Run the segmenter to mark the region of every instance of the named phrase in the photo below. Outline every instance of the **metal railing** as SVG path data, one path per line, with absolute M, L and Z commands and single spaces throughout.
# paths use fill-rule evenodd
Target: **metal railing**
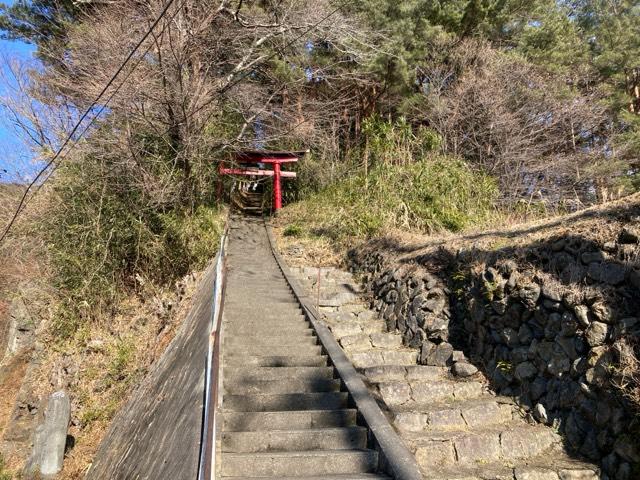
M 205 376 L 205 392 L 203 422 L 200 447 L 200 455 L 198 473 L 198 480 L 215 480 L 215 472 L 217 450 L 216 443 L 218 419 L 216 414 L 220 403 L 220 388 L 221 382 L 220 365 L 221 326 L 226 278 L 226 244 L 229 231 L 226 229 L 220 241 L 220 247 L 216 262 L 216 269 L 213 293 L 213 302 L 211 320 L 211 331 L 209 339 Z

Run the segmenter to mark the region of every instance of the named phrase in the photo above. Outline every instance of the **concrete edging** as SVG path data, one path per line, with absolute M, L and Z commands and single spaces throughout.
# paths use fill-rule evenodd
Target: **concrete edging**
M 422 480 L 422 475 L 414 456 L 406 447 L 386 418 L 375 401 L 369 393 L 366 386 L 328 328 L 320 321 L 320 317 L 309 297 L 293 276 L 277 249 L 271 226 L 265 220 L 265 226 L 273 255 L 295 296 L 302 305 L 306 315 L 313 326 L 321 343 L 355 403 L 358 410 L 372 434 L 374 441 L 381 456 L 380 467 L 397 480 Z

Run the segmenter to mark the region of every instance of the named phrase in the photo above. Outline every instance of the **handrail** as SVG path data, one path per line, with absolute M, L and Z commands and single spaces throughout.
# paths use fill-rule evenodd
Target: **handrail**
M 203 423 L 200 446 L 200 453 L 198 473 L 198 480 L 215 480 L 216 453 L 216 445 L 215 438 L 217 430 L 217 417 L 216 413 L 219 406 L 220 378 L 220 356 L 222 311 L 224 306 L 224 293 L 226 282 L 226 243 L 228 235 L 228 225 L 220 240 L 220 246 L 216 262 L 216 270 L 213 293 L 213 302 L 211 320 L 211 330 L 209 341 L 205 374 L 205 393 Z
M 364 421 L 371 432 L 381 458 L 380 469 L 385 471 L 391 475 L 397 480 L 422 480 L 422 475 L 414 456 L 406 447 L 386 418 L 360 378 L 350 361 L 329 330 L 319 319 L 320 317 L 309 297 L 293 276 L 277 250 L 275 239 L 270 225 L 265 220 L 265 226 L 271 247 L 272 253 L 291 289 L 303 308 L 307 317 L 313 326 L 322 345 L 346 387 Z

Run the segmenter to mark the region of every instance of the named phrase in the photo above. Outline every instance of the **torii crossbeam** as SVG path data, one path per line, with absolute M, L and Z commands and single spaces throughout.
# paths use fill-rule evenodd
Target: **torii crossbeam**
M 239 166 L 232 168 L 226 167 L 221 163 L 219 170 L 220 175 L 267 176 L 273 177 L 273 204 L 274 212 L 282 208 L 282 190 L 281 179 L 296 178 L 296 172 L 282 171 L 281 164 L 296 162 L 309 151 L 277 151 L 255 150 L 240 151 L 236 156 L 236 160 Z M 272 165 L 272 170 L 261 168 L 261 165 Z

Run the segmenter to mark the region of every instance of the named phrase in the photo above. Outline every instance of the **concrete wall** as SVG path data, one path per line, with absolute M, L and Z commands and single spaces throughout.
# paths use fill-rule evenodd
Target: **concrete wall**
M 194 296 L 192 308 L 176 336 L 139 388 L 133 393 L 131 398 L 116 416 L 96 455 L 92 466 L 86 478 L 90 480 L 145 479 L 194 480 L 197 476 L 199 449 L 203 412 L 205 367 L 210 327 L 215 267 L 211 265 L 206 271 Z

